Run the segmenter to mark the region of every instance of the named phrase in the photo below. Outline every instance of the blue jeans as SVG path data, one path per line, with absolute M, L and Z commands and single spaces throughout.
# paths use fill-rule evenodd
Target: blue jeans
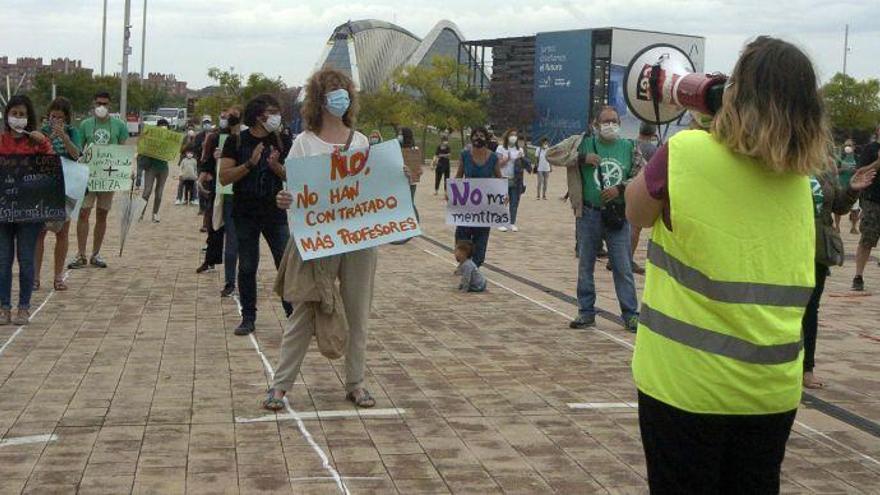
M 0 223 L 0 309 L 11 309 L 12 268 L 14 257 L 17 257 L 19 265 L 19 302 L 18 307 L 22 309 L 29 309 L 34 283 L 34 257 L 38 235 L 42 230 L 44 225 L 41 221 L 36 223 Z
M 509 195 L 509 201 L 510 223 L 511 225 L 515 225 L 517 220 L 518 207 L 520 203 L 520 199 L 522 192 L 522 190 L 517 183 L 516 185 L 510 185 L 508 189 Z
M 233 206 L 233 195 L 224 195 L 223 200 L 224 234 L 225 238 L 224 257 L 225 285 L 230 286 L 235 286 L 236 280 L 236 272 L 238 256 L 238 241 L 236 234 L 235 226 L 232 214 Z
M 594 277 L 595 263 L 604 238 L 612 268 L 615 289 L 624 323 L 638 314 L 638 305 L 632 268 L 630 230 L 630 225 L 626 221 L 621 229 L 614 231 L 606 229 L 602 223 L 600 211 L 585 206 L 581 217 L 576 220 L 576 232 L 579 258 L 577 292 L 579 315 L 594 316 L 596 295 Z
M 455 241 L 466 240 L 471 241 L 474 245 L 474 250 L 472 256 L 474 262 L 479 268 L 484 262 L 491 228 L 487 227 L 473 227 L 457 226 L 455 232 Z
M 276 268 L 280 264 L 289 236 L 288 226 L 286 222 L 279 222 L 266 212 L 256 209 L 243 214 L 234 214 L 233 219 L 238 245 L 238 284 L 243 320 L 256 321 L 257 287 L 256 280 L 260 256 L 259 249 L 260 235 L 265 239 L 270 248 Z M 285 312 L 289 317 L 293 309 L 289 303 L 282 301 Z

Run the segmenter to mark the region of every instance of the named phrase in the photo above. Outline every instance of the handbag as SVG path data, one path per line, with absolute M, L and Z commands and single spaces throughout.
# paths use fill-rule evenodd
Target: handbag
M 817 243 L 816 262 L 826 266 L 842 266 L 844 262 L 844 250 L 842 238 L 834 229 L 832 225 L 827 225 L 823 224 L 818 225 L 817 232 Z

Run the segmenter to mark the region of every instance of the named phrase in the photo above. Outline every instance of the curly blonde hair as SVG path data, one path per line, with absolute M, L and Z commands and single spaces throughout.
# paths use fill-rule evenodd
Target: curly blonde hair
M 711 133 L 734 152 L 755 158 L 774 171 L 808 175 L 821 174 L 828 166 L 827 158 L 832 141 L 829 127 L 813 65 L 805 53 L 790 43 L 767 36 L 761 36 L 746 46 L 737 63 L 724 94 L 722 106 L 712 122 Z
M 325 68 L 314 73 L 309 79 L 305 88 L 305 97 L 301 113 L 306 129 L 318 134 L 322 129 L 323 119 L 322 113 L 325 103 L 325 97 L 327 93 L 336 89 L 344 89 L 348 91 L 351 103 L 347 112 L 343 115 L 342 120 L 347 127 L 353 128 L 358 110 L 358 96 L 353 82 L 350 77 L 335 69 Z

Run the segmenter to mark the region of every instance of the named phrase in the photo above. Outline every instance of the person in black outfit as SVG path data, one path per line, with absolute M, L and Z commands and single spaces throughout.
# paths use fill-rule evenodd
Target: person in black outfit
M 447 182 L 450 177 L 450 161 L 451 151 L 447 137 L 443 136 L 439 145 L 435 153 L 436 162 L 435 167 L 435 195 L 437 195 L 439 190 L 440 184 L 442 179 L 444 193 L 446 190 Z
M 255 330 L 257 295 L 256 278 L 260 255 L 259 250 L 260 234 L 267 241 L 277 269 L 290 235 L 286 213 L 276 206 L 275 197 L 283 188 L 283 182 L 286 177 L 284 162 L 292 143 L 292 137 L 288 128 L 283 127 L 279 102 L 270 95 L 259 95 L 248 102 L 245 108 L 243 122 L 249 128 L 240 133 L 238 139 L 227 139 L 222 152 L 219 173 L 221 184 L 233 184 L 234 199 L 232 216 L 238 240 L 239 252 L 238 282 L 242 315 L 242 322 L 235 330 L 235 335 L 248 335 Z M 291 315 L 292 308 L 289 303 L 282 301 L 286 314 Z
M 856 253 L 856 273 L 852 283 L 852 291 L 864 291 L 863 273 L 871 254 L 872 249 L 876 247 L 880 238 L 880 181 L 876 181 L 862 193 L 859 201 L 861 210 L 861 234 Z M 876 170 L 880 169 L 880 126 L 877 127 L 874 141 L 864 146 L 861 153 L 858 168 L 871 167 Z

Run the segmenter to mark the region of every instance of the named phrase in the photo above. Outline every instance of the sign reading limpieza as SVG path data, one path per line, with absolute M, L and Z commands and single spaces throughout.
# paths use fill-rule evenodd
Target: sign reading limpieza
M 389 141 L 368 148 L 348 152 L 286 160 L 287 182 L 294 199 L 289 214 L 292 234 L 302 258 L 306 260 L 360 250 L 416 236 L 421 234 L 414 212 L 409 183 L 403 171 L 404 165 L 398 141 Z
M 465 179 L 452 179 L 448 181 L 447 192 L 449 199 L 447 206 L 447 224 L 457 226 L 484 227 L 507 226 L 510 220 L 508 205 L 508 183 L 506 179 Z
M 90 171 L 89 173 L 88 192 L 102 192 L 128 190 L 131 188 L 131 180 L 132 164 L 134 160 L 134 148 L 130 146 L 118 145 L 92 145 L 84 150 L 80 162 L 88 166 Z
M 0 155 L 0 223 L 23 223 L 32 222 L 63 221 L 66 215 L 65 206 L 65 189 L 64 176 L 59 156 L 54 155 Z
M 158 126 L 146 126 L 138 140 L 137 150 L 138 154 L 158 159 L 167 162 L 175 161 L 179 155 L 181 143 L 184 137 L 182 133 L 178 133 Z

